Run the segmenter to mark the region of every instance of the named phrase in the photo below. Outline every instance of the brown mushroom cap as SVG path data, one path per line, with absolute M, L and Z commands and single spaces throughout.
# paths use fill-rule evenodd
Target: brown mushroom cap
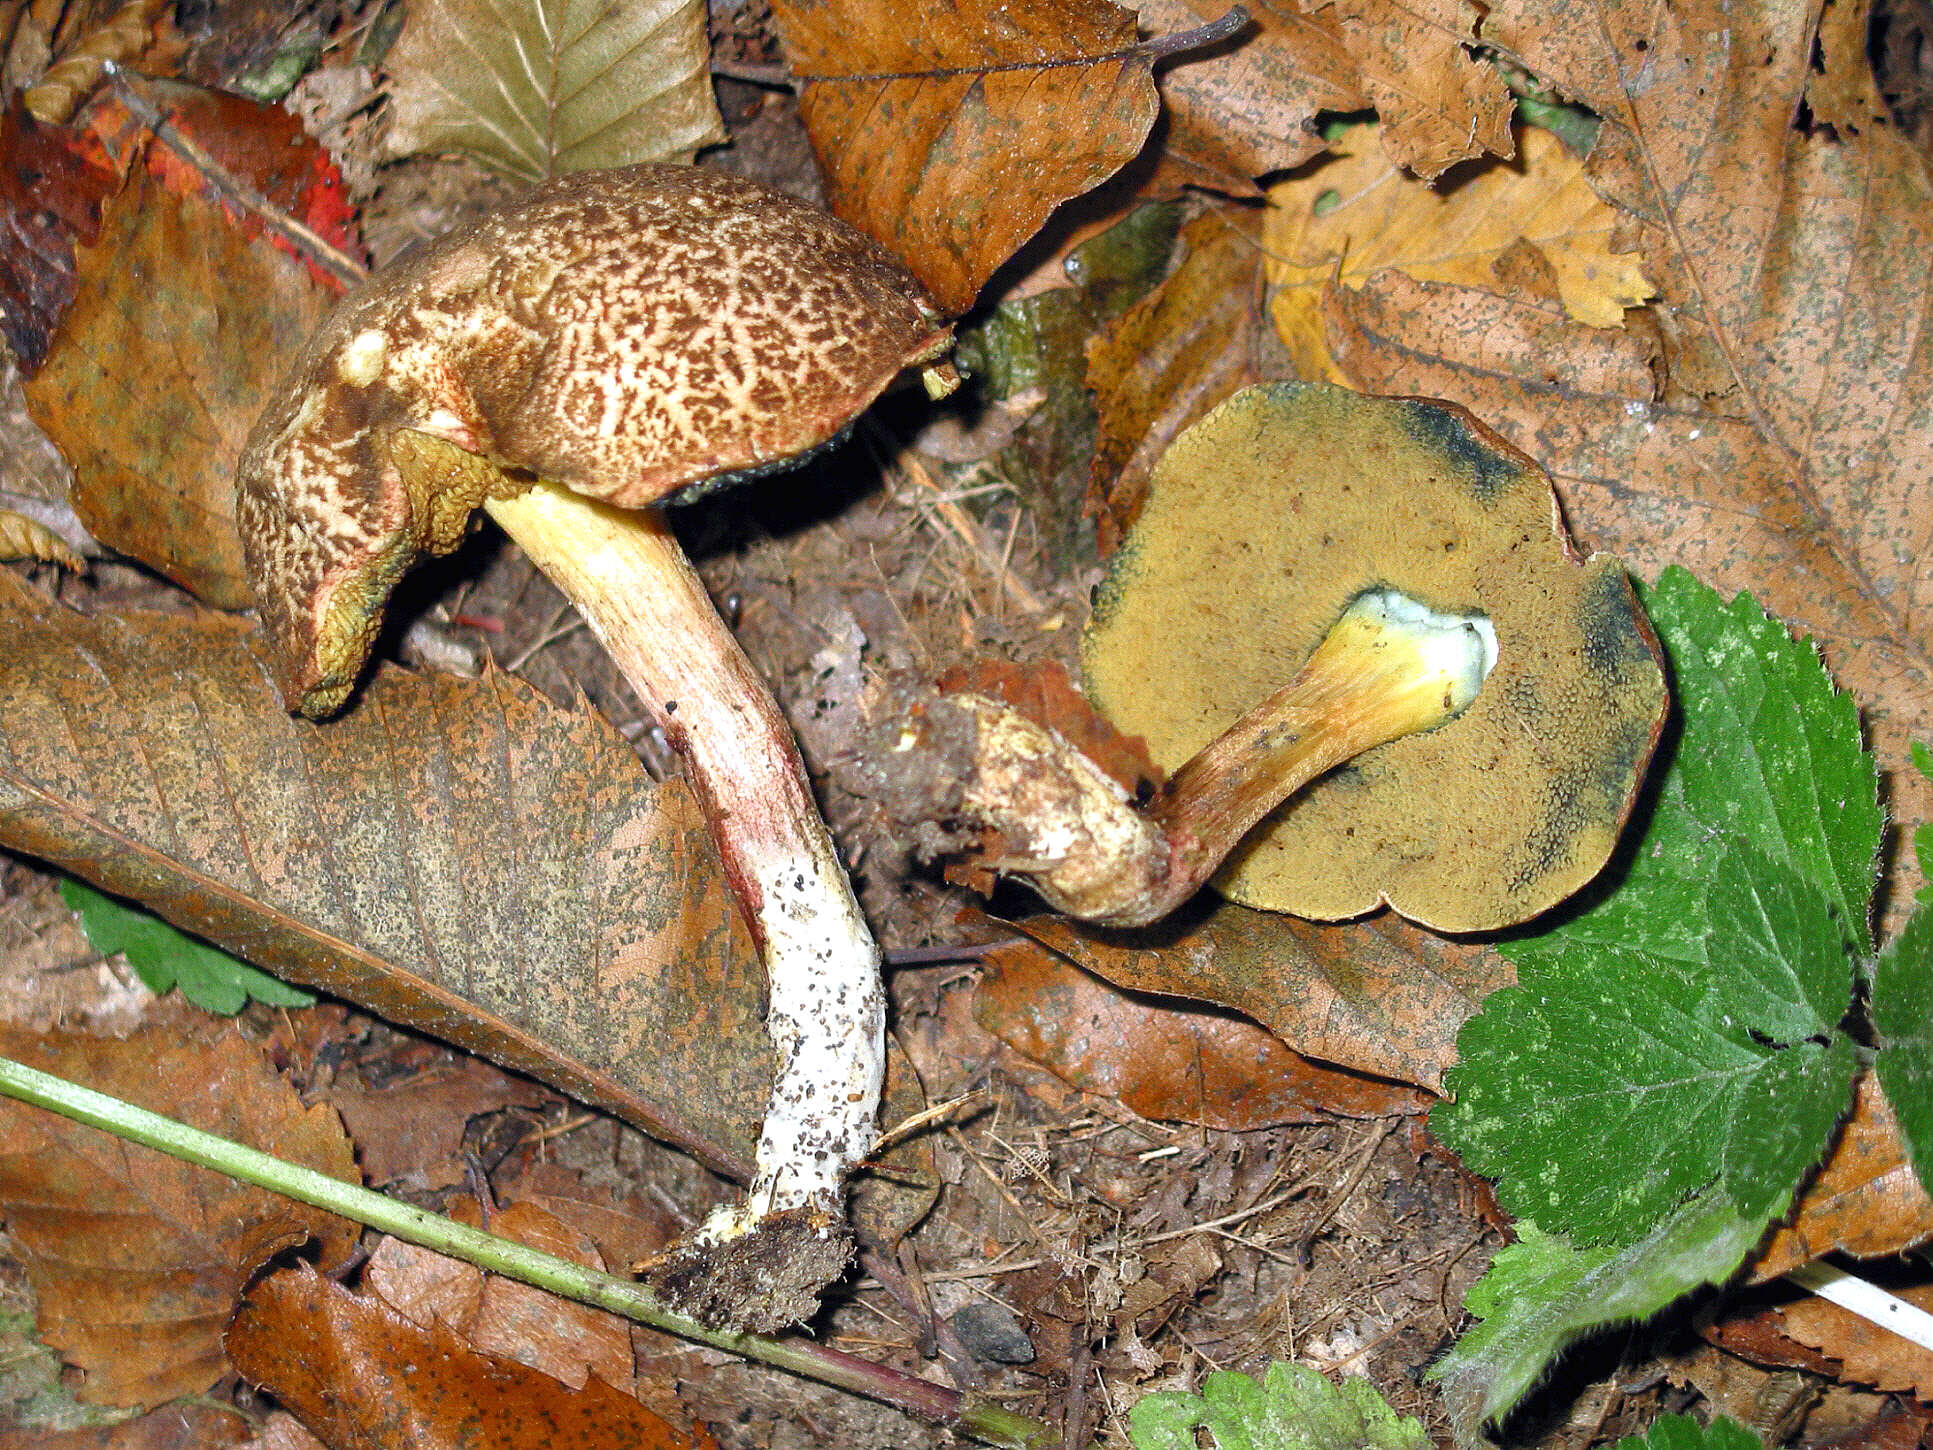
M 1662 723 L 1667 696 L 1655 638 L 1618 563 L 1604 556 L 1581 561 L 1570 546 L 1547 475 L 1455 405 L 1417 399 L 1372 398 L 1318 384 L 1257 386 L 1233 397 L 1177 439 L 1156 470 L 1146 508 L 1116 557 L 1082 646 L 1089 693 L 1118 728 L 1146 737 L 1158 764 L 1175 769 L 1259 700 L 1290 679 L 1354 598 L 1390 586 L 1438 611 L 1485 613 L 1496 631 L 1498 661 L 1473 705 L 1449 724 L 1369 750 L 1291 798 L 1248 835 L 1214 883 L 1240 903 L 1326 921 L 1357 916 L 1386 901 L 1403 916 L 1446 931 L 1492 930 L 1536 915 L 1584 885 L 1607 861 Z
M 937 358 L 950 339 L 939 310 L 915 278 L 862 233 L 802 202 L 736 176 L 688 167 L 647 165 L 575 174 L 544 186 L 391 267 L 339 307 L 299 356 L 279 403 L 257 423 L 240 460 L 237 516 L 250 569 L 290 703 L 314 715 L 338 709 L 360 672 L 393 584 L 421 554 L 455 547 L 476 504 L 506 486 L 501 470 L 547 478 L 617 506 L 642 507 L 688 487 L 778 468 L 832 439 L 907 367 Z

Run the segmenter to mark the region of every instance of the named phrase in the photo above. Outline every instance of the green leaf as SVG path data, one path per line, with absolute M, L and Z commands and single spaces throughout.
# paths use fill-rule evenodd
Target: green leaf
M 1916 855 L 1925 881 L 1918 895 L 1919 903 L 1933 905 L 1933 824 L 1923 823 L 1915 828 L 1914 837 Z M 1913 741 L 1910 747 L 1912 759 L 1915 765 L 1929 780 L 1933 780 L 1933 751 L 1923 742 Z
M 1718 1416 L 1706 1427 L 1685 1415 L 1665 1415 L 1656 1420 L 1644 1436 L 1625 1436 L 1615 1445 L 1615 1450 L 1764 1450 L 1765 1442 L 1749 1428 L 1724 1416 Z
M 270 1005 L 290 1007 L 312 1006 L 316 998 L 178 929 L 137 905 L 102 893 L 71 877 L 61 884 L 67 907 L 78 912 L 92 944 L 104 954 L 122 953 L 141 980 L 158 995 L 177 987 L 195 1006 L 228 1016 L 240 1011 L 251 997 Z
M 1310 1367 L 1277 1362 L 1270 1365 L 1262 1382 L 1237 1372 L 1221 1371 L 1208 1375 L 1199 1394 L 1157 1392 L 1143 1397 L 1130 1412 L 1130 1437 L 1135 1450 L 1198 1450 L 1200 1429 L 1207 1429 L 1217 1450 L 1427 1450 L 1430 1442 L 1419 1420 L 1399 1415 L 1366 1379 L 1354 1378 L 1335 1384 Z
M 1923 1185 L 1933 1183 L 1933 906 L 1922 905 L 1877 959 L 1872 988 L 1872 1015 L 1880 1043 L 1876 1066 L 1882 1088 L 1895 1111 L 1910 1159 Z
M 1503 1250 L 1468 1296 L 1467 1307 L 1482 1319 L 1430 1373 L 1443 1384 L 1446 1404 L 1462 1443 L 1474 1442 L 1482 1427 L 1513 1409 L 1564 1348 L 1607 1324 L 1648 1319 L 1695 1288 L 1728 1279 L 1762 1235 L 1763 1219 L 1740 1215 L 1724 1194 L 1712 1192 L 1681 1205 L 1638 1242 L 1622 1248 L 1583 1248 L 1526 1220 L 1517 1224 L 1519 1242 Z
M 512 4 L 497 0 L 412 0 L 407 31 L 387 58 L 394 120 L 387 145 L 394 156 L 426 151 L 466 151 L 495 172 L 533 181 L 583 169 L 648 161 L 690 161 L 696 150 L 728 139 L 710 89 L 707 7 L 696 0 L 543 0 Z
M 1871 951 L 1871 906 L 1883 826 L 1877 760 L 1863 748 L 1856 703 L 1836 689 L 1811 640 L 1796 640 L 1748 594 L 1726 601 L 1683 569 L 1673 568 L 1641 593 L 1673 666 L 1673 685 L 1683 728 L 1646 845 L 1661 826 L 1674 851 L 1656 864 L 1684 880 L 1697 880 L 1711 857 L 1729 841 L 1744 840 L 1787 862 L 1832 898 L 1860 950 Z M 1710 850 L 1698 850 L 1687 829 L 1704 827 Z
M 1850 1042 L 1828 1039 L 1853 1000 L 1849 946 L 1824 893 L 1785 864 L 1741 843 L 1720 857 L 1701 889 L 1699 950 L 1659 955 L 1638 944 L 1572 939 L 1566 927 L 1505 949 L 1519 964 L 1519 986 L 1493 995 L 1458 1037 L 1462 1063 L 1448 1078 L 1456 1097 L 1433 1113 L 1433 1128 L 1476 1170 L 1497 1178 L 1500 1198 L 1511 1212 L 1591 1245 L 1623 1246 L 1637 1241 L 1688 1197 L 1721 1178 L 1740 1213 L 1770 1218 L 1822 1152 L 1850 1097 L 1855 1056 Z

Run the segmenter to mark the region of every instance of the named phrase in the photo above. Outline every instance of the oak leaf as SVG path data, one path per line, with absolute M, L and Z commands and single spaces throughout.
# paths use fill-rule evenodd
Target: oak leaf
M 87 1375 L 80 1397 L 100 1404 L 152 1404 L 209 1389 L 225 1372 L 219 1335 L 249 1277 L 279 1250 L 318 1236 L 326 1265 L 345 1262 L 357 1239 L 354 1224 L 14 1100 L 0 1101 L 0 1214 L 24 1249 L 38 1299 L 40 1334 Z M 309 1108 L 234 1027 L 204 1037 L 151 1026 L 120 1039 L 71 1032 L 45 1036 L 0 1028 L 0 1054 L 351 1182 L 360 1182 L 349 1141 L 328 1108 Z
M 909 265 L 949 313 L 965 312 L 993 272 L 1039 229 L 1056 206 L 1107 179 L 1141 149 L 1158 110 L 1150 52 L 1141 47 L 1134 14 L 1105 0 L 980 0 L 913 13 L 893 0 L 775 0 L 774 7 L 832 211 L 868 232 Z
M 1358 291 L 1375 272 L 1390 266 L 1420 281 L 1449 282 L 1555 305 L 1580 321 L 1601 327 L 1622 327 L 1625 309 L 1640 305 L 1653 293 L 1635 256 L 1618 248 L 1619 211 L 1599 198 L 1585 177 L 1584 164 L 1547 130 L 1525 128 L 1517 161 L 1489 163 L 1445 190 L 1423 187 L 1401 173 L 1378 145 L 1381 127 L 1355 126 L 1331 145 L 1336 158 L 1271 188 L 1263 235 L 1274 325 L 1294 356 L 1300 376 L 1347 382 L 1328 350 L 1323 302 L 1333 280 Z

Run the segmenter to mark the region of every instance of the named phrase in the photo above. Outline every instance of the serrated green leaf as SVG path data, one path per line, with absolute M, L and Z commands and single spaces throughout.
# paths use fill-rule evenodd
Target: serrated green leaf
M 1497 1178 L 1499 1195 L 1509 1210 L 1590 1245 L 1620 1246 L 1637 1241 L 1684 1200 L 1721 1177 L 1741 1212 L 1768 1217 L 1783 1205 L 1822 1150 L 1850 1098 L 1854 1058 L 1850 1043 L 1820 1044 L 1852 1004 L 1852 977 L 1847 943 L 1823 892 L 1784 863 L 1740 843 L 1720 858 L 1702 889 L 1704 926 L 1697 959 L 1659 956 L 1634 945 L 1572 941 L 1562 927 L 1519 954 L 1519 987 L 1493 995 L 1458 1037 L 1462 1063 L 1448 1078 L 1455 1097 L 1433 1113 L 1432 1125 L 1472 1168 Z
M 498 173 L 533 181 L 584 169 L 649 161 L 689 162 L 697 149 L 727 140 L 710 85 L 706 6 L 696 0 L 544 0 L 513 4 L 498 0 L 412 0 L 407 30 L 387 58 L 394 119 L 388 142 L 392 155 L 437 151 L 467 152 Z
M 1130 1438 L 1136 1450 L 1198 1450 L 1198 1430 L 1207 1429 L 1217 1450 L 1425 1450 L 1430 1442 L 1419 1420 L 1399 1415 L 1370 1383 L 1357 1377 L 1336 1384 L 1310 1367 L 1279 1362 L 1270 1365 L 1262 1382 L 1232 1371 L 1210 1373 L 1198 1394 L 1160 1391 L 1143 1397 L 1130 1412 Z
M 1881 1045 L 1875 1062 L 1882 1088 L 1895 1111 L 1910 1159 L 1923 1185 L 1933 1183 L 1933 907 L 1922 905 L 1877 959 L 1872 988 L 1872 1015 Z
M 1673 666 L 1673 685 L 1683 727 L 1658 809 L 1660 818 L 1681 814 L 1707 829 L 1715 852 L 1729 840 L 1747 840 L 1827 890 L 1861 950 L 1871 951 L 1871 905 L 1884 819 L 1879 802 L 1877 761 L 1863 746 L 1856 703 L 1836 688 L 1811 640 L 1796 640 L 1748 594 L 1726 601 L 1684 569 L 1673 568 L 1641 593 Z M 1686 880 L 1702 875 L 1704 852 L 1676 850 L 1662 864 Z M 1676 844 L 1685 845 L 1686 819 L 1662 822 Z
M 1443 1384 L 1446 1405 L 1463 1443 L 1475 1441 L 1482 1426 L 1508 1413 L 1537 1381 L 1547 1365 L 1569 1345 L 1608 1324 L 1648 1319 L 1697 1287 L 1729 1278 L 1763 1233 L 1763 1220 L 1741 1216 L 1722 1193 L 1707 1193 L 1682 1205 L 1639 1241 L 1625 1248 L 1581 1248 L 1526 1221 L 1518 1223 L 1519 1242 L 1503 1250 L 1468 1296 L 1467 1307 L 1482 1319 L 1430 1373 Z
M 197 1007 L 227 1016 L 238 1012 L 253 998 L 272 1006 L 301 1007 L 314 1004 L 315 995 L 288 984 L 180 930 L 138 906 L 100 892 L 72 878 L 62 881 L 62 896 L 69 908 L 78 912 L 92 944 L 104 954 L 123 953 L 136 974 L 153 991 L 161 995 L 176 987 Z
M 1923 823 L 1916 827 L 1914 832 L 1915 850 L 1925 882 L 1918 894 L 1918 899 L 1922 904 L 1933 905 L 1933 824 Z M 1910 745 L 1911 757 L 1916 768 L 1929 779 L 1933 781 L 1933 752 L 1925 743 L 1915 740 Z
M 1749 1428 L 1724 1416 L 1718 1416 L 1706 1427 L 1685 1415 L 1664 1415 L 1654 1422 L 1646 1434 L 1627 1436 L 1616 1443 L 1615 1450 L 1764 1450 L 1765 1442 Z

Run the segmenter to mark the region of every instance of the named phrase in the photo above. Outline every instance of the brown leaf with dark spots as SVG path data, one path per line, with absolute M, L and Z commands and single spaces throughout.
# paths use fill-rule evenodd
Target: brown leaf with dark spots
M 477 1352 L 445 1324 L 423 1328 L 375 1296 L 358 1295 L 300 1265 L 258 1281 L 230 1326 L 226 1342 L 230 1359 L 244 1377 L 268 1390 L 332 1450 L 416 1450 L 429 1445 L 488 1445 L 494 1450 L 548 1450 L 561 1446 L 623 1446 L 635 1450 L 716 1450 L 716 1442 L 702 1426 L 686 1433 L 594 1377 L 579 1391 L 513 1361 Z
M 25 376 L 33 376 L 43 364 L 50 341 L 75 293 L 75 245 L 93 243 L 100 234 L 104 202 L 118 182 L 114 170 L 89 136 L 69 128 L 44 125 L 26 112 L 16 92 L 0 115 L 0 327 Z
M 943 692 L 977 694 L 1001 701 L 1035 723 L 1056 731 L 1132 796 L 1152 791 L 1160 785 L 1164 775 L 1150 757 L 1144 740 L 1123 735 L 1081 694 L 1063 665 L 1049 658 L 1023 664 L 990 657 L 978 657 L 947 668 L 935 682 Z
M 1868 1259 L 1896 1254 L 1933 1238 L 1933 1203 L 1908 1162 L 1897 1119 L 1871 1070 L 1858 1076 L 1853 1107 L 1822 1167 L 1807 1181 L 1791 1213 L 1770 1236 L 1746 1270 L 1749 1282 L 1764 1282 L 1837 1251 Z
M 477 1351 L 521 1363 L 573 1388 L 582 1388 L 593 1375 L 615 1388 L 629 1391 L 633 1377 L 631 1326 L 627 1319 L 497 1275 L 487 1275 L 475 1265 L 388 1237 L 376 1247 L 365 1272 L 365 1286 L 421 1327 L 443 1323 Z M 485 1214 L 475 1198 L 465 1195 L 446 1210 L 456 1220 L 600 1271 L 610 1268 L 585 1236 L 537 1205 L 518 1201 Z
M 72 503 L 89 531 L 103 543 L 145 562 L 214 605 L 239 608 L 251 602 L 233 520 L 233 466 L 243 440 L 299 345 L 320 319 L 330 298 L 297 261 L 262 240 L 249 241 L 221 211 L 196 198 L 179 199 L 142 168 L 110 203 L 99 244 L 82 250 L 77 294 L 38 377 L 26 385 L 30 411 L 75 469 Z
M 1310 6 L 1307 13 L 1285 0 L 1243 0 L 1252 22 L 1236 41 L 1169 59 L 1156 76 L 1170 122 L 1164 140 L 1168 156 L 1198 173 L 1198 180 L 1237 195 L 1255 194 L 1254 178 L 1302 164 L 1324 148 L 1313 121 L 1323 112 L 1346 113 L 1368 106 L 1356 65 L 1333 13 Z M 1179 32 L 1219 18 L 1230 8 L 1223 0 L 1142 0 L 1136 7 L 1143 29 L 1152 34 Z
M 249 1277 L 281 1249 L 319 1237 L 327 1265 L 344 1262 L 357 1241 L 354 1224 L 11 1099 L 0 1101 L 0 1216 L 26 1251 L 44 1339 L 87 1375 L 78 1395 L 96 1404 L 152 1404 L 208 1389 L 224 1372 L 220 1332 Z M 343 1179 L 359 1183 L 351 1144 L 328 1108 L 308 1108 L 231 1023 L 203 1039 L 149 1027 L 121 1039 L 69 1033 L 44 1037 L 0 1028 L 0 1054 Z
M 1103 550 L 1112 550 L 1138 517 L 1156 461 L 1176 435 L 1238 389 L 1261 379 L 1256 354 L 1261 285 L 1260 239 L 1228 213 L 1211 210 L 1183 228 L 1188 256 L 1166 282 L 1088 344 L 1088 383 L 1095 393 L 1100 418 L 1088 499 Z
M 1143 1117 L 1236 1131 L 1286 1124 L 1328 1121 L 1331 1115 L 1364 1117 L 1423 1112 L 1432 1099 L 1418 1090 L 1323 1066 L 1294 1052 L 1260 1026 L 1236 1013 L 1177 999 L 1121 990 L 1032 942 L 997 948 L 985 954 L 973 1008 L 980 1025 L 1083 1091 L 1119 1101 Z
M 380 670 L 345 716 L 318 726 L 285 713 L 259 633 L 239 620 L 206 612 L 80 618 L 0 572 L 0 844 L 53 862 L 261 965 L 533 1075 L 620 1115 L 724 1171 L 744 1171 L 771 1079 L 760 964 L 727 894 L 700 809 L 682 782 L 653 783 L 630 745 L 589 709 L 561 710 L 506 675 L 476 681 Z
M 993 272 L 1039 229 L 1056 206 L 1106 180 L 1141 149 L 1158 110 L 1150 53 L 1141 48 L 1134 13 L 1103 0 L 982 0 L 913 12 L 894 0 L 774 0 L 809 137 L 825 174 L 828 203 L 836 214 L 867 231 L 909 265 L 949 313 L 965 312 Z
M 1836 1304 L 1812 1294 L 1784 1306 L 1780 1315 L 1782 1331 L 1800 1344 L 1840 1362 L 1839 1379 L 1922 1400 L 1933 1399 L 1933 1352 Z M 1933 1283 L 1886 1284 L 1889 1291 L 1923 1311 L 1933 1310 Z
M 164 1405 L 138 1417 L 110 1425 L 61 1431 L 37 1430 L 17 1425 L 7 1428 L 7 1450 L 211 1450 L 215 1447 L 240 1446 L 251 1442 L 250 1421 L 232 1406 L 193 1400 Z
M 1019 929 L 1069 960 L 1127 990 L 1170 994 L 1225 1005 L 1256 1020 L 1297 1053 L 1364 1074 L 1439 1091 L 1443 1072 L 1455 1062 L 1455 1033 L 1486 994 L 1515 980 L 1509 966 L 1488 946 L 1448 940 L 1407 924 L 1389 912 L 1341 925 L 1315 923 L 1203 897 L 1159 925 L 1137 929 L 1105 929 L 1043 916 L 1015 923 Z

